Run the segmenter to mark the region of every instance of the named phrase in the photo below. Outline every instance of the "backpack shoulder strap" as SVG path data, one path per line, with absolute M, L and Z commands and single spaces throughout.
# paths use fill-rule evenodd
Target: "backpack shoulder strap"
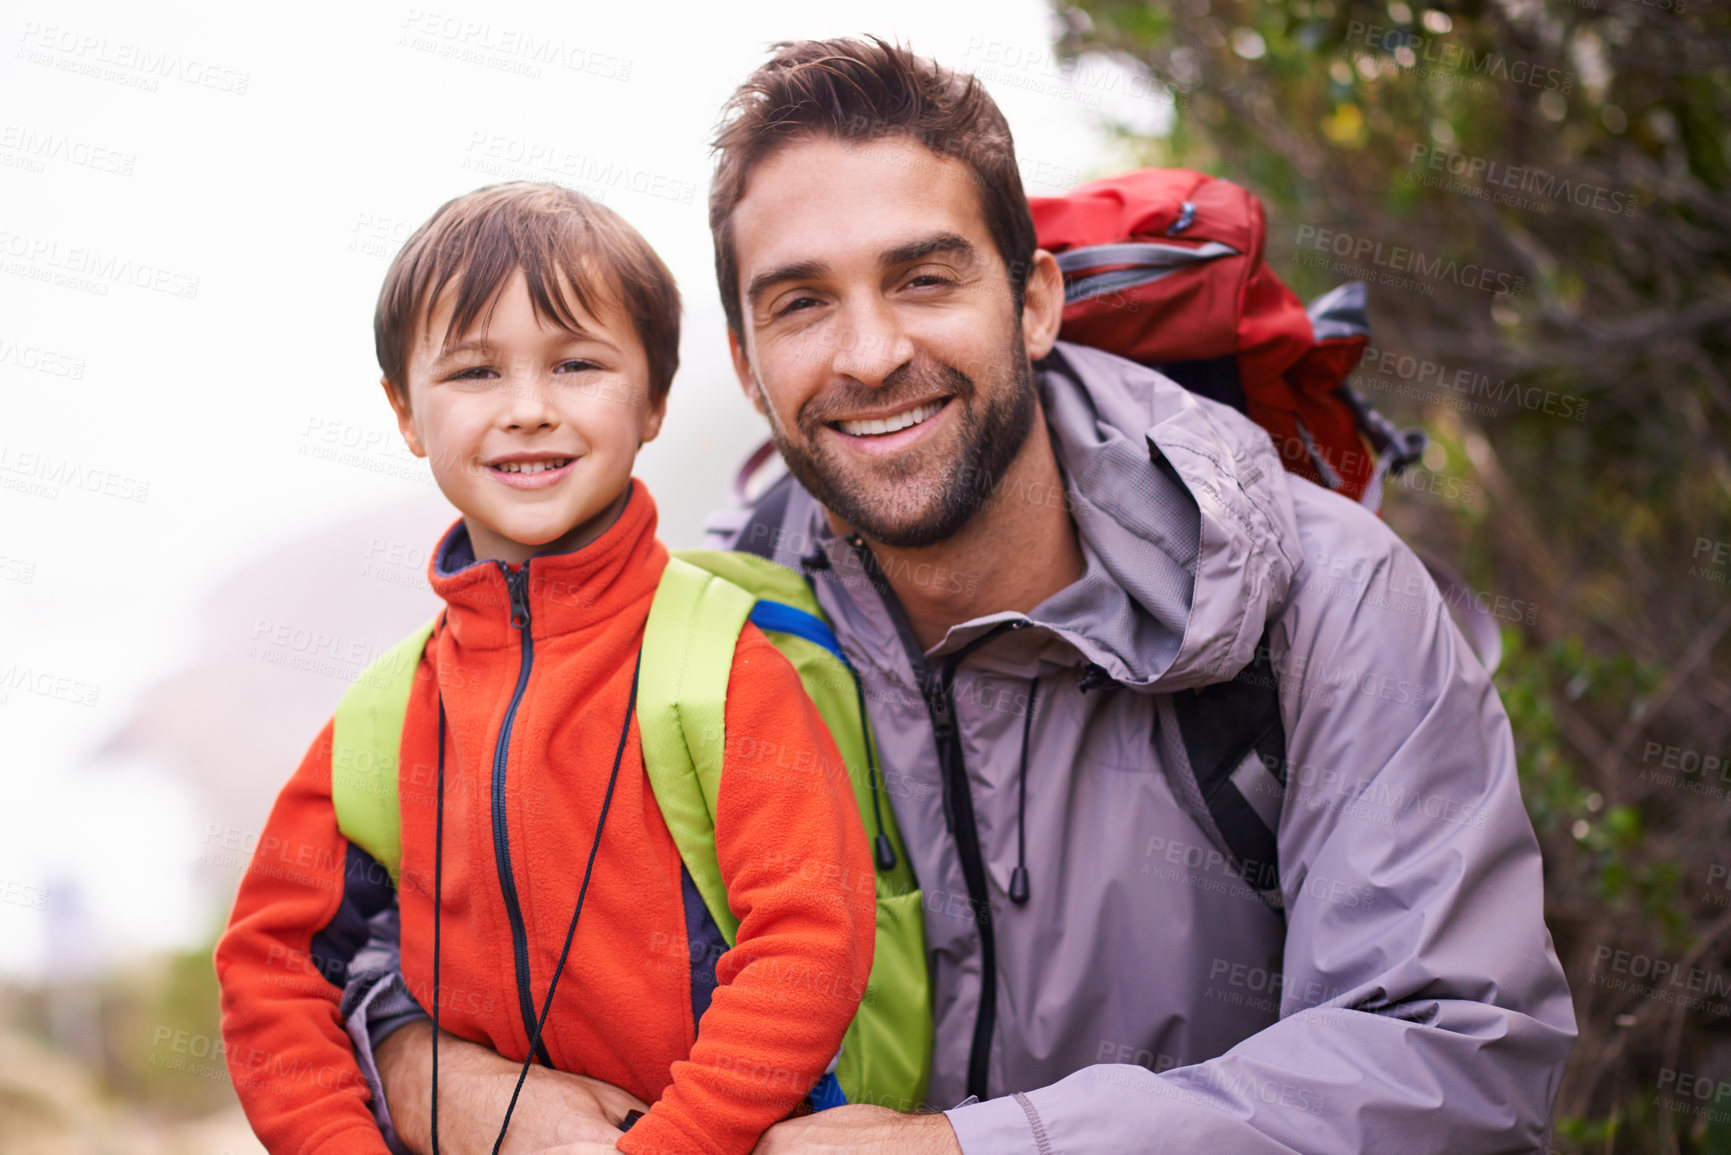
M 719 702 L 725 694 L 733 650 L 744 619 L 756 624 L 792 667 L 829 733 L 851 786 L 860 821 L 878 853 L 873 873 L 876 907 L 873 962 L 860 1009 L 846 1035 L 834 1076 L 819 1085 L 835 1100 L 913 1105 L 924 1100 L 930 1074 L 932 1015 L 921 894 L 876 765 L 861 686 L 806 577 L 752 552 L 679 551 L 670 566 L 684 565 L 721 583 L 708 590 L 730 588 L 726 625 L 704 649 L 713 650 L 712 673 L 696 679 L 687 669 L 683 684 L 703 683 L 705 696 Z M 716 881 L 704 901 L 731 943 L 738 926 L 726 909 L 714 863 L 713 829 L 703 824 L 697 836 L 686 837 L 666 800 L 693 793 L 689 763 L 663 778 L 657 775 L 648 710 L 640 707 L 652 784 L 695 882 L 702 863 Z M 722 753 L 721 706 L 706 707 L 714 726 L 693 730 L 688 717 L 682 720 L 686 754 L 698 751 L 700 738 L 717 760 Z M 643 671 L 678 651 L 675 641 L 664 648 L 646 637 Z M 773 544 L 780 535 L 772 532 L 746 538 L 755 544 Z M 681 570 L 671 569 L 670 581 L 687 581 Z M 697 635 L 695 622 L 685 636 Z
M 646 624 L 636 709 L 645 769 L 662 814 L 687 869 L 729 946 L 733 943 L 739 923 L 730 910 L 714 844 L 714 814 L 720 786 L 725 738 L 726 692 L 738 639 L 755 601 L 753 595 L 721 577 L 671 556 L 657 589 Z
M 1271 907 L 1282 909 L 1276 836 L 1287 783 L 1286 738 L 1270 651 L 1269 627 L 1258 642 L 1254 660 L 1232 680 L 1169 695 L 1196 794 L 1212 823 L 1203 824 L 1233 867 Z
M 387 868 L 394 882 L 399 875 L 401 862 L 401 820 L 398 802 L 398 774 L 402 734 L 408 703 L 422 654 L 438 619 L 425 624 L 368 667 L 348 688 L 334 715 L 331 766 L 332 802 L 340 833 Z

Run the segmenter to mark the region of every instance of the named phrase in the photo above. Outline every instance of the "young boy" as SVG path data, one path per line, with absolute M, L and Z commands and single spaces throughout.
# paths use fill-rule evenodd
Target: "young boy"
M 632 697 L 644 623 L 669 553 L 655 535 L 656 507 L 631 471 L 638 447 L 658 434 L 677 357 L 680 299 L 670 274 L 642 237 L 608 209 L 558 186 L 520 183 L 489 187 L 447 203 L 407 243 L 387 273 L 374 323 L 384 386 L 405 440 L 463 516 L 440 540 L 428 571 L 446 608 L 425 648 L 401 733 L 401 881 L 339 833 L 332 803 L 332 728 L 328 724 L 278 798 L 245 879 L 216 954 L 229 1070 L 253 1128 L 272 1152 L 385 1151 L 337 1005 L 370 921 L 399 907 L 404 979 L 441 1028 L 523 1061 L 555 975 L 555 995 L 534 1051 L 541 1063 L 608 1082 L 653 1105 L 616 1143 L 622 1151 L 748 1153 L 765 1129 L 794 1110 L 835 1054 L 871 971 L 875 910 L 871 893 L 803 880 L 787 861 L 839 864 L 842 878 L 871 877 L 872 864 L 852 793 L 753 766 L 741 753 L 786 748 L 814 751 L 816 766 L 840 765 L 834 744 L 790 663 L 749 623 L 734 653 L 726 701 L 722 788 L 715 802 L 715 844 L 738 934 L 708 982 L 696 944 L 709 917 L 683 866 L 645 773 Z M 568 953 L 562 952 L 592 852 L 592 873 Z

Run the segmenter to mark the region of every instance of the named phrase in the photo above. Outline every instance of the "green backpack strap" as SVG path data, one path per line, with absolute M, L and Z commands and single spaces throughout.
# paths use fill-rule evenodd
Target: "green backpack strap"
M 687 869 L 729 946 L 734 943 L 739 922 L 730 909 L 715 849 L 714 814 L 719 795 L 725 739 L 725 698 L 737 640 L 756 598 L 738 586 L 676 557 L 669 558 L 645 625 L 636 709 L 645 769 L 661 812 Z
M 433 619 L 374 662 L 349 686 L 334 715 L 331 766 L 332 803 L 340 833 L 387 868 L 394 883 L 400 874 L 402 853 L 398 785 L 401 742 L 408 703 L 423 651 L 438 621 Z
M 729 946 L 735 941 L 738 923 L 728 906 L 715 854 L 713 817 L 724 747 L 723 713 L 733 654 L 746 619 L 753 620 L 794 667 L 843 758 L 869 842 L 881 832 L 895 852 L 894 867 L 875 870 L 876 928 L 873 964 L 861 1006 L 845 1037 L 836 1079 L 847 1100 L 912 1110 L 922 1104 L 929 1078 L 933 1033 L 921 894 L 876 768 L 858 684 L 809 585 L 799 573 L 749 553 L 691 550 L 673 554 L 646 625 L 638 704 L 646 772 L 680 854 Z M 789 615 L 753 613 L 757 610 L 790 608 L 811 619 L 822 639 L 774 624 Z

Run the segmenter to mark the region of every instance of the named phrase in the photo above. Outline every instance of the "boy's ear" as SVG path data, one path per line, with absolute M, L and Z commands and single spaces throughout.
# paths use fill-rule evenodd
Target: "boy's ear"
M 730 328 L 728 332 L 729 351 L 737 378 L 745 394 L 759 413 L 766 416 L 765 401 L 746 354 L 738 337 Z
M 666 414 L 667 404 L 667 395 L 663 394 L 661 398 L 646 412 L 640 436 L 640 446 L 654 440 L 658 435 L 663 423 Z
M 381 378 L 380 382 L 395 414 L 401 435 L 412 454 L 417 457 L 426 457 L 427 453 L 419 438 L 414 426 L 406 395 L 400 393 L 387 378 Z

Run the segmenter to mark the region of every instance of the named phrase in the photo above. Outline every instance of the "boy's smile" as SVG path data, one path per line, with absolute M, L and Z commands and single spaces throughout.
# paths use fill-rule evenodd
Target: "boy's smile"
M 494 559 L 516 565 L 534 554 L 570 551 L 596 539 L 624 508 L 637 449 L 658 434 L 666 403 L 649 404 L 647 358 L 634 328 L 616 307 L 594 317 L 573 298 L 566 302 L 581 328 L 571 331 L 536 313 L 523 272 L 517 271 L 469 333 L 446 335 L 453 306 L 447 298 L 436 302 L 409 355 L 405 400 L 385 385 L 410 451 L 428 458 L 438 486 L 464 516 L 477 560 Z
M 546 488 L 566 476 L 575 458 L 563 455 L 544 455 L 522 454 L 497 459 L 486 464 L 501 482 L 523 490 Z

